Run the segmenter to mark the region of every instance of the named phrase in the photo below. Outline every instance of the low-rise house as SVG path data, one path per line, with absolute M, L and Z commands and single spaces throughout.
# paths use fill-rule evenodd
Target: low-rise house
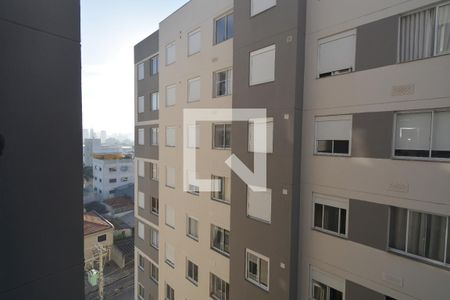
M 114 226 L 107 220 L 96 212 L 92 211 L 84 214 L 84 255 L 85 261 L 90 260 L 93 256 L 93 251 L 97 245 L 105 246 L 106 248 L 111 249 L 113 242 L 113 238 Z M 110 250 L 106 261 L 110 260 L 111 253 Z
M 114 227 L 114 232 L 113 237 L 114 235 L 114 241 L 120 240 L 125 238 L 132 237 L 133 235 L 133 226 L 131 226 L 125 222 L 120 218 L 112 218 L 108 219 L 110 223 L 112 223 Z
M 103 201 L 103 203 L 108 211 L 109 215 L 115 217 L 119 217 L 129 212 L 134 210 L 134 203 L 132 199 L 125 197 L 115 197 Z
M 129 237 L 115 242 L 112 248 L 111 257 L 111 258 L 121 269 L 125 267 L 126 266 L 131 266 L 132 268 L 132 264 L 134 253 L 134 237 Z

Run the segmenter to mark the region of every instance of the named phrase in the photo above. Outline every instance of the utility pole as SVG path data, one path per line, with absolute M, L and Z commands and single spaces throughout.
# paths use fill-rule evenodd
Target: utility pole
M 108 250 L 102 246 L 98 246 L 97 248 L 99 261 L 99 275 L 98 286 L 99 296 L 99 300 L 104 300 L 104 256 L 108 254 Z

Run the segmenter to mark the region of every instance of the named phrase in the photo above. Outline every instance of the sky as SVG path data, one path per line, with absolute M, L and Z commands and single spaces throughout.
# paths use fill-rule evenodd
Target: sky
M 96 131 L 105 130 L 109 133 L 132 134 L 134 126 L 134 67 L 133 46 L 158 29 L 158 23 L 188 1 L 186 0 L 81 0 L 81 30 L 82 76 L 83 116 L 83 128 L 92 128 Z

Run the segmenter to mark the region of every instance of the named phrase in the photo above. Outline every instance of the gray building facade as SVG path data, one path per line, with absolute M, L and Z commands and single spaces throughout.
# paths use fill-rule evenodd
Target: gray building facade
M 0 269 L 0 299 L 35 299 L 42 300 L 61 299 L 78 300 L 84 298 L 83 223 L 82 190 L 82 135 L 81 90 L 80 23 L 80 5 L 78 0 L 58 1 L 1 1 L 0 6 L 0 74 L 1 82 L 0 93 L 0 134 L 4 140 L 4 148 L 0 160 L 0 225 L 3 229 L 0 254 L 3 258 Z

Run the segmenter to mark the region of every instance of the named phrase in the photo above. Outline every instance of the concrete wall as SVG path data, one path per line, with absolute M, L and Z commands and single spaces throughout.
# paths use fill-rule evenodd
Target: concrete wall
M 232 192 L 233 198 L 231 216 L 231 299 L 294 299 L 296 294 L 297 255 L 299 179 L 300 161 L 301 114 L 299 110 L 302 106 L 303 57 L 304 41 L 305 1 L 278 1 L 276 6 L 258 15 L 250 17 L 250 1 L 239 1 L 235 2 L 235 21 L 234 64 L 235 68 L 234 85 L 233 108 L 266 108 L 268 117 L 274 117 L 274 132 L 273 137 L 274 151 L 267 156 L 268 170 L 267 186 L 272 189 L 272 219 L 270 225 L 247 217 L 247 186 L 238 176 L 232 175 Z M 275 81 L 254 86 L 249 86 L 249 60 L 250 52 L 272 44 L 276 44 L 275 73 Z M 264 290 L 245 280 L 245 253 L 246 247 L 270 259 L 270 274 L 269 291 Z M 253 167 L 253 153 L 248 152 L 248 124 L 244 122 L 233 124 L 233 151 L 249 168 Z
M 175 298 L 198 299 L 209 299 L 210 272 L 229 283 L 229 258 L 210 249 L 211 223 L 230 230 L 230 205 L 211 200 L 211 192 L 205 192 L 195 196 L 183 191 L 183 144 L 182 117 L 184 108 L 231 108 L 231 96 L 212 98 L 213 72 L 232 66 L 233 38 L 214 46 L 213 40 L 214 19 L 233 9 L 232 0 L 216 1 L 192 0 L 160 23 L 160 37 L 159 41 L 160 55 L 160 146 L 159 158 L 160 166 L 160 233 L 160 295 L 164 295 L 165 282 L 175 289 Z M 230 150 L 212 150 L 212 122 L 201 122 L 200 127 L 200 148 L 196 150 L 197 160 L 197 170 L 201 179 L 210 179 L 212 174 L 223 176 L 230 180 L 230 171 L 224 162 L 230 154 Z M 190 56 L 187 55 L 187 34 L 200 27 L 202 37 L 201 52 Z M 187 80 L 198 76 L 201 78 L 201 100 L 193 103 L 187 103 Z M 186 236 L 186 220 L 187 214 L 199 220 L 199 242 L 194 241 Z M 186 262 L 187 258 L 199 266 L 199 281 L 197 286 L 186 279 Z M 165 87 L 173 84 L 177 85 L 177 102 L 175 106 L 165 107 Z M 176 264 L 174 269 L 164 262 L 166 241 L 175 247 Z M 176 45 L 176 63 L 166 66 L 165 46 L 175 40 Z M 165 130 L 167 126 L 176 126 L 176 147 L 165 147 Z M 176 225 L 174 230 L 165 224 L 164 214 L 166 205 L 170 205 L 175 211 Z M 165 187 L 166 170 L 167 166 L 176 168 L 176 189 Z
M 111 227 L 111 229 L 106 230 L 89 235 L 85 236 L 84 237 L 84 259 L 87 260 L 91 259 L 93 256 L 93 251 L 97 245 L 101 245 L 110 248 L 107 260 L 108 261 L 110 260 L 111 250 L 113 243 L 113 231 L 114 231 Z M 98 237 L 105 234 L 106 234 L 106 240 L 103 242 L 98 243 Z
M 28 299 L 32 294 L 34 299 L 60 299 L 62 294 L 68 300 L 82 299 L 84 294 L 83 283 L 82 145 L 80 69 L 80 19 L 79 0 L 62 1 L 48 0 L 19 1 L 7 0 L 0 3 L 0 28 L 1 60 L 0 77 L 2 82 L 0 90 L 0 135 L 4 136 L 6 144 L 3 154 L 0 158 L 0 224 L 4 230 L 2 238 L 1 256 L 5 258 L 0 271 L 0 299 Z
M 399 15 L 439 1 L 402 1 L 398 0 L 366 1 L 347 0 L 339 3 L 332 1 L 308 1 L 307 16 L 313 16 L 307 20 L 305 82 L 303 121 L 302 187 L 300 217 L 302 229 L 300 233 L 301 257 L 299 285 L 301 290 L 298 299 L 307 299 L 310 291 L 310 266 L 315 267 L 326 273 L 355 283 L 380 294 L 403 300 L 416 299 L 447 299 L 450 292 L 447 282 L 450 278 L 447 270 L 386 251 L 382 246 L 382 240 L 386 238 L 386 209 L 378 205 L 403 207 L 438 214 L 450 215 L 450 208 L 448 180 L 450 176 L 448 163 L 392 159 L 388 153 L 392 140 L 393 111 L 450 107 L 450 88 L 448 84 L 450 73 L 449 55 L 400 64 L 386 64 L 387 60 L 377 63 L 380 67 L 366 65 L 367 69 L 353 73 L 321 79 L 317 79 L 317 39 L 357 27 L 357 35 L 372 32 L 377 41 L 381 31 L 386 32 L 384 28 L 392 28 L 392 23 Z M 349 224 L 349 239 L 341 239 L 312 229 L 312 193 L 318 193 L 369 202 L 373 205 L 355 206 L 350 199 L 350 214 L 366 212 L 367 216 L 358 215 L 356 224 Z M 314 147 L 314 116 L 354 114 L 353 134 L 356 139 L 352 144 L 352 157 L 314 156 Z M 386 36 L 387 42 L 377 47 L 385 47 L 382 53 L 392 53 L 392 31 Z M 359 51 L 366 51 L 367 58 L 374 52 L 365 47 L 359 47 Z M 406 92 L 398 94 L 403 87 Z M 368 37 L 357 37 L 361 41 Z

